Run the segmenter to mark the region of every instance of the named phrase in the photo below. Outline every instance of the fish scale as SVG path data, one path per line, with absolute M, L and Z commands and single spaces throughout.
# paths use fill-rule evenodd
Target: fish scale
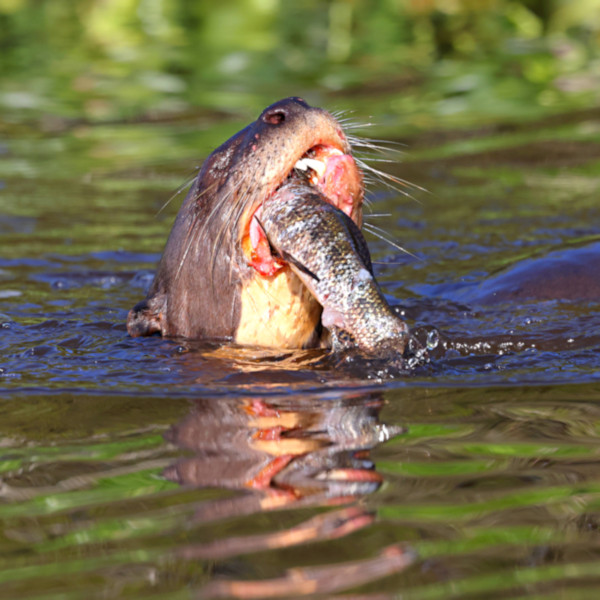
M 368 352 L 391 347 L 400 352 L 404 350 L 409 329 L 388 305 L 374 276 L 368 247 L 358 227 L 345 213 L 332 205 L 315 189 L 303 183 L 292 182 L 283 186 L 263 204 L 258 217 L 273 250 L 286 261 L 323 307 L 322 324 L 331 332 L 333 349 L 337 351 L 349 347 L 355 347 Z

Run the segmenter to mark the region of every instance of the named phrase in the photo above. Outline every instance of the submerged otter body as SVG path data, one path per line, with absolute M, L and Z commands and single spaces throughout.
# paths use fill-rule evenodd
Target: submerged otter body
M 325 110 L 311 107 L 299 98 L 288 98 L 266 108 L 258 119 L 215 150 L 204 163 L 178 214 L 147 297 L 129 312 L 127 329 L 133 337 L 157 333 L 171 337 L 228 339 L 237 343 L 286 348 L 315 347 L 321 343 L 321 306 L 284 261 L 273 255 L 267 239 L 254 216 L 264 202 L 293 175 L 299 173 L 334 206 L 341 210 L 360 226 L 362 215 L 363 188 L 362 175 L 350 153 L 350 145 L 339 123 Z

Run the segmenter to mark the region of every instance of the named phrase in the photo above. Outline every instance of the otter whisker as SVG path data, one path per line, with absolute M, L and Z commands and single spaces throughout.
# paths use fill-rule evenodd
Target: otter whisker
M 347 116 L 349 117 L 344 117 L 337 119 L 340 123 L 344 125 L 344 130 L 353 129 L 358 129 L 370 127 L 375 124 L 371 122 L 361 121 L 353 116 Z M 349 114 L 356 112 L 354 111 L 350 111 Z
M 399 162 L 394 159 L 384 158 L 370 154 L 365 153 L 361 152 L 358 158 L 364 161 L 375 162 L 385 163 L 389 163 L 393 164 Z
M 386 217 L 390 217 L 393 215 L 390 213 L 370 213 L 366 215 L 365 214 L 365 218 L 373 218 Z
M 221 227 L 216 236 L 210 253 L 211 273 L 213 273 L 216 265 L 217 252 L 218 248 L 222 245 L 227 237 L 234 235 L 238 238 L 237 242 L 242 242 L 239 238 L 241 234 L 240 222 L 244 213 L 247 208 L 249 199 L 255 197 L 260 188 L 254 186 L 247 189 L 240 195 L 233 185 L 223 200 L 221 207 L 226 206 L 227 210 L 221 215 Z M 229 277 L 230 283 L 233 279 L 233 275 L 234 261 L 230 259 L 229 266 Z
M 194 196 L 194 202 L 197 206 L 198 199 L 199 200 L 206 194 L 214 192 L 218 186 L 217 182 L 214 183 L 200 190 L 196 190 Z
M 211 218 L 215 215 L 219 208 L 218 202 L 216 203 L 208 216 L 202 219 L 202 223 L 200 220 L 201 209 L 198 204 L 198 201 L 206 194 L 214 192 L 219 186 L 219 182 L 215 182 L 195 194 L 194 201 L 196 208 L 193 214 L 193 221 L 189 231 L 195 230 L 196 243 L 207 234 L 207 224 L 211 222 Z M 191 239 L 187 245 L 186 249 L 180 263 L 176 276 L 177 278 L 191 246 L 193 239 Z
M 364 183 L 369 185 L 382 184 L 395 192 L 419 202 L 407 189 L 417 190 L 425 193 L 427 189 L 374 167 L 371 163 L 394 163 L 398 161 L 393 158 L 388 158 L 382 155 L 393 153 L 398 154 L 404 154 L 404 150 L 392 146 L 404 146 L 403 144 L 389 140 L 363 137 L 352 135 L 346 135 L 356 153 L 355 160 L 363 172 Z
M 353 119 L 341 119 L 337 121 L 343 126 L 346 136 L 349 141 L 356 136 L 349 132 L 353 130 L 359 130 L 373 125 L 370 123 L 359 122 Z
M 187 238 L 188 238 L 185 242 L 185 249 L 183 254 L 180 260 L 175 276 L 174 281 L 178 279 L 189 252 L 192 246 L 194 241 L 198 242 L 197 241 L 200 235 L 201 229 L 200 227 L 196 227 L 198 220 L 198 216 L 194 214 L 191 226 L 188 230 Z
M 381 138 L 372 138 L 364 136 L 352 135 L 349 136 L 356 145 L 377 147 L 382 150 L 389 151 L 403 151 L 396 148 L 397 146 L 405 148 L 406 144 L 398 141 Z
M 356 154 L 358 154 L 359 158 L 382 162 L 397 162 L 398 158 L 398 155 L 404 155 L 406 154 L 405 150 L 380 144 L 374 142 L 379 140 L 370 141 L 366 138 L 357 138 L 350 136 L 351 145 Z
M 384 260 L 379 261 L 373 260 L 372 263 L 373 265 L 394 266 L 403 266 L 407 263 L 404 262 L 392 261 L 382 261 Z
M 218 254 L 218 249 L 230 240 L 225 239 L 232 234 L 228 231 L 230 224 L 229 219 L 239 199 L 232 200 L 234 194 L 230 190 L 221 203 L 212 210 L 211 217 L 225 206 L 229 207 L 226 213 L 220 216 L 221 226 L 214 238 L 209 253 L 209 262 L 211 266 L 211 283 L 214 292 L 214 274 L 216 266 Z M 232 261 L 230 261 L 230 280 L 231 278 Z
M 342 121 L 347 120 L 351 117 L 346 116 L 352 114 L 356 112 L 355 110 L 351 109 L 337 109 L 329 112 L 338 122 L 344 122 Z
M 418 260 L 423 260 L 414 254 L 393 241 L 384 235 L 385 231 L 380 228 L 369 223 L 364 223 L 363 227 L 367 232 L 384 241 L 393 247 L 406 254 Z
M 177 189 L 160 208 L 155 215 L 155 218 L 159 216 L 173 200 L 173 199 L 184 191 L 188 189 L 195 179 L 198 171 L 200 167 L 196 166 L 192 174 L 186 178 L 184 182 Z
M 188 230 L 188 235 L 193 231 L 198 239 L 205 233 L 206 219 L 204 223 L 200 223 L 200 215 L 198 210 L 192 211 L 192 223 Z M 211 193 L 218 187 L 217 182 L 200 190 L 196 190 L 193 199 L 194 203 L 197 205 L 198 200 L 206 194 Z M 177 275 L 189 250 L 189 244 L 190 240 L 186 236 L 187 244 L 188 243 L 179 267 Z
M 363 173 L 363 182 L 369 184 L 374 184 L 379 180 L 371 176 L 367 173 Z
M 425 188 L 407 181 L 375 168 L 367 164 L 358 158 L 356 161 L 362 169 L 376 176 L 380 183 L 384 184 L 387 187 L 420 203 L 419 200 L 415 198 L 403 188 L 410 188 L 424 192 L 428 192 Z

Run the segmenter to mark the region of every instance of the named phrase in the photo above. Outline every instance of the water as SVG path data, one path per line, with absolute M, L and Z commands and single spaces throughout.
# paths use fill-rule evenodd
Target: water
M 590 598 L 600 591 L 598 572 L 600 385 L 598 370 L 600 318 L 598 298 L 570 298 L 565 284 L 551 300 L 535 294 L 489 300 L 489 290 L 501 289 L 517 268 L 533 264 L 526 281 L 539 274 L 550 252 L 597 252 L 599 236 L 598 111 L 555 122 L 540 121 L 519 128 L 406 139 L 412 152 L 390 171 L 430 190 L 413 201 L 377 184 L 371 187 L 372 212 L 393 215 L 369 219 L 415 256 L 406 255 L 377 238 L 370 240 L 376 272 L 385 292 L 424 342 L 429 336 L 431 361 L 407 373 L 378 362 L 331 361 L 321 351 L 283 352 L 151 338 L 131 340 L 124 329 L 127 312 L 145 293 L 182 195 L 156 216 L 166 200 L 196 169 L 199 153 L 235 130 L 231 122 L 190 133 L 190 123 L 78 126 L 34 138 L 31 131 L 12 127 L 0 165 L 0 334 L 0 597 L 33 599 L 339 596 L 358 598 Z

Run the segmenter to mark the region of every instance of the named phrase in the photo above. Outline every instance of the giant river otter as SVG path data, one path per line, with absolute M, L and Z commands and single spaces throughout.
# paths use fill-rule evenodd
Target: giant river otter
M 264 202 L 292 178 L 302 175 L 302 182 L 360 226 L 362 218 L 363 186 L 362 174 L 351 154 L 350 145 L 338 121 L 325 110 L 311 107 L 300 98 L 292 97 L 278 102 L 265 109 L 259 118 L 219 147 L 208 157 L 180 209 L 147 297 L 129 312 L 127 325 L 130 336 L 139 336 L 157 333 L 167 336 L 229 339 L 237 343 L 284 348 L 305 348 L 323 345 L 326 338 L 321 322 L 322 307 L 283 258 L 273 251 L 257 216 Z
M 311 107 L 299 98 L 287 98 L 267 107 L 258 119 L 215 150 L 205 162 L 180 209 L 148 295 L 129 312 L 127 326 L 132 337 L 157 333 L 171 337 L 223 339 L 246 345 L 283 348 L 335 347 L 341 342 L 369 353 L 387 349 L 404 354 L 409 336 L 406 327 L 387 306 L 373 277 L 370 256 L 359 229 L 362 221 L 363 179 L 339 122 L 325 110 Z M 479 304 L 519 301 L 524 298 L 598 298 L 597 258 L 599 243 L 530 261 L 484 282 L 477 290 L 463 290 L 462 301 Z

